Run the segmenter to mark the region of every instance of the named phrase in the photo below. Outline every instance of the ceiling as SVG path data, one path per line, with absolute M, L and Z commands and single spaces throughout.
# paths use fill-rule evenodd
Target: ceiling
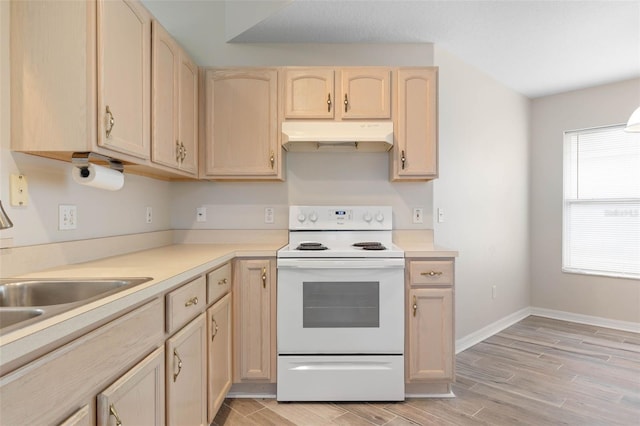
M 373 0 L 346 1 L 330 0 L 269 0 L 257 1 L 234 0 L 226 2 L 227 41 L 234 43 L 433 43 L 488 74 L 505 85 L 531 98 L 632 78 L 640 76 L 640 0 L 615 1 L 611 0 L 595 1 L 571 0 L 556 1 L 496 0 L 489 1 Z M 190 31 L 209 38 L 214 36 L 214 25 L 207 26 L 201 8 L 193 5 L 204 2 L 217 2 L 221 0 L 201 0 L 197 2 L 183 2 L 176 0 L 143 0 L 145 4 L 180 41 L 188 44 L 189 36 L 183 31 Z M 172 31 L 173 21 L 182 23 L 174 28 L 184 33 L 180 36 Z M 242 9 L 246 18 L 244 23 L 237 15 Z M 190 52 L 200 47 L 185 45 Z M 205 52 L 196 52 L 196 57 L 202 58 Z M 193 22 L 191 27 L 183 24 Z

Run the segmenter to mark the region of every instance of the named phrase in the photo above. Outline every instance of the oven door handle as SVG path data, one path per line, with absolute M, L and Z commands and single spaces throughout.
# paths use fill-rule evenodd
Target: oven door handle
M 405 263 L 404 258 L 382 259 L 377 258 L 371 259 L 291 259 L 285 258 L 277 260 L 277 268 L 280 269 L 393 269 L 404 268 Z

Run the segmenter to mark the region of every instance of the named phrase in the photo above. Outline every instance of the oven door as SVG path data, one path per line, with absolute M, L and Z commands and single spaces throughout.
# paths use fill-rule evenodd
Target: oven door
M 308 354 L 403 354 L 404 344 L 404 259 L 278 259 L 277 321 L 277 346 L 279 355 Z

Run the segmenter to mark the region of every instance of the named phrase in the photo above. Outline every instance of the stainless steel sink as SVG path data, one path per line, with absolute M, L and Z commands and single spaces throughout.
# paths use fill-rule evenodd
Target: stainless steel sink
M 44 312 L 43 310 L 34 308 L 8 308 L 4 309 L 0 309 L 0 327 L 4 328 L 30 319 L 35 318 L 43 314 Z
M 101 278 L 79 279 L 0 279 L 0 335 L 4 333 L 71 309 L 143 283 L 153 279 L 146 277 L 138 277 L 134 278 Z

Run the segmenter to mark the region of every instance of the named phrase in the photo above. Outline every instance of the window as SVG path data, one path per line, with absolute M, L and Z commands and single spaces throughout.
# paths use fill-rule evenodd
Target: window
M 566 132 L 564 143 L 564 195 L 563 218 L 563 271 L 578 273 L 636 278 L 640 278 L 640 133 L 626 133 L 623 126 L 610 127 Z

